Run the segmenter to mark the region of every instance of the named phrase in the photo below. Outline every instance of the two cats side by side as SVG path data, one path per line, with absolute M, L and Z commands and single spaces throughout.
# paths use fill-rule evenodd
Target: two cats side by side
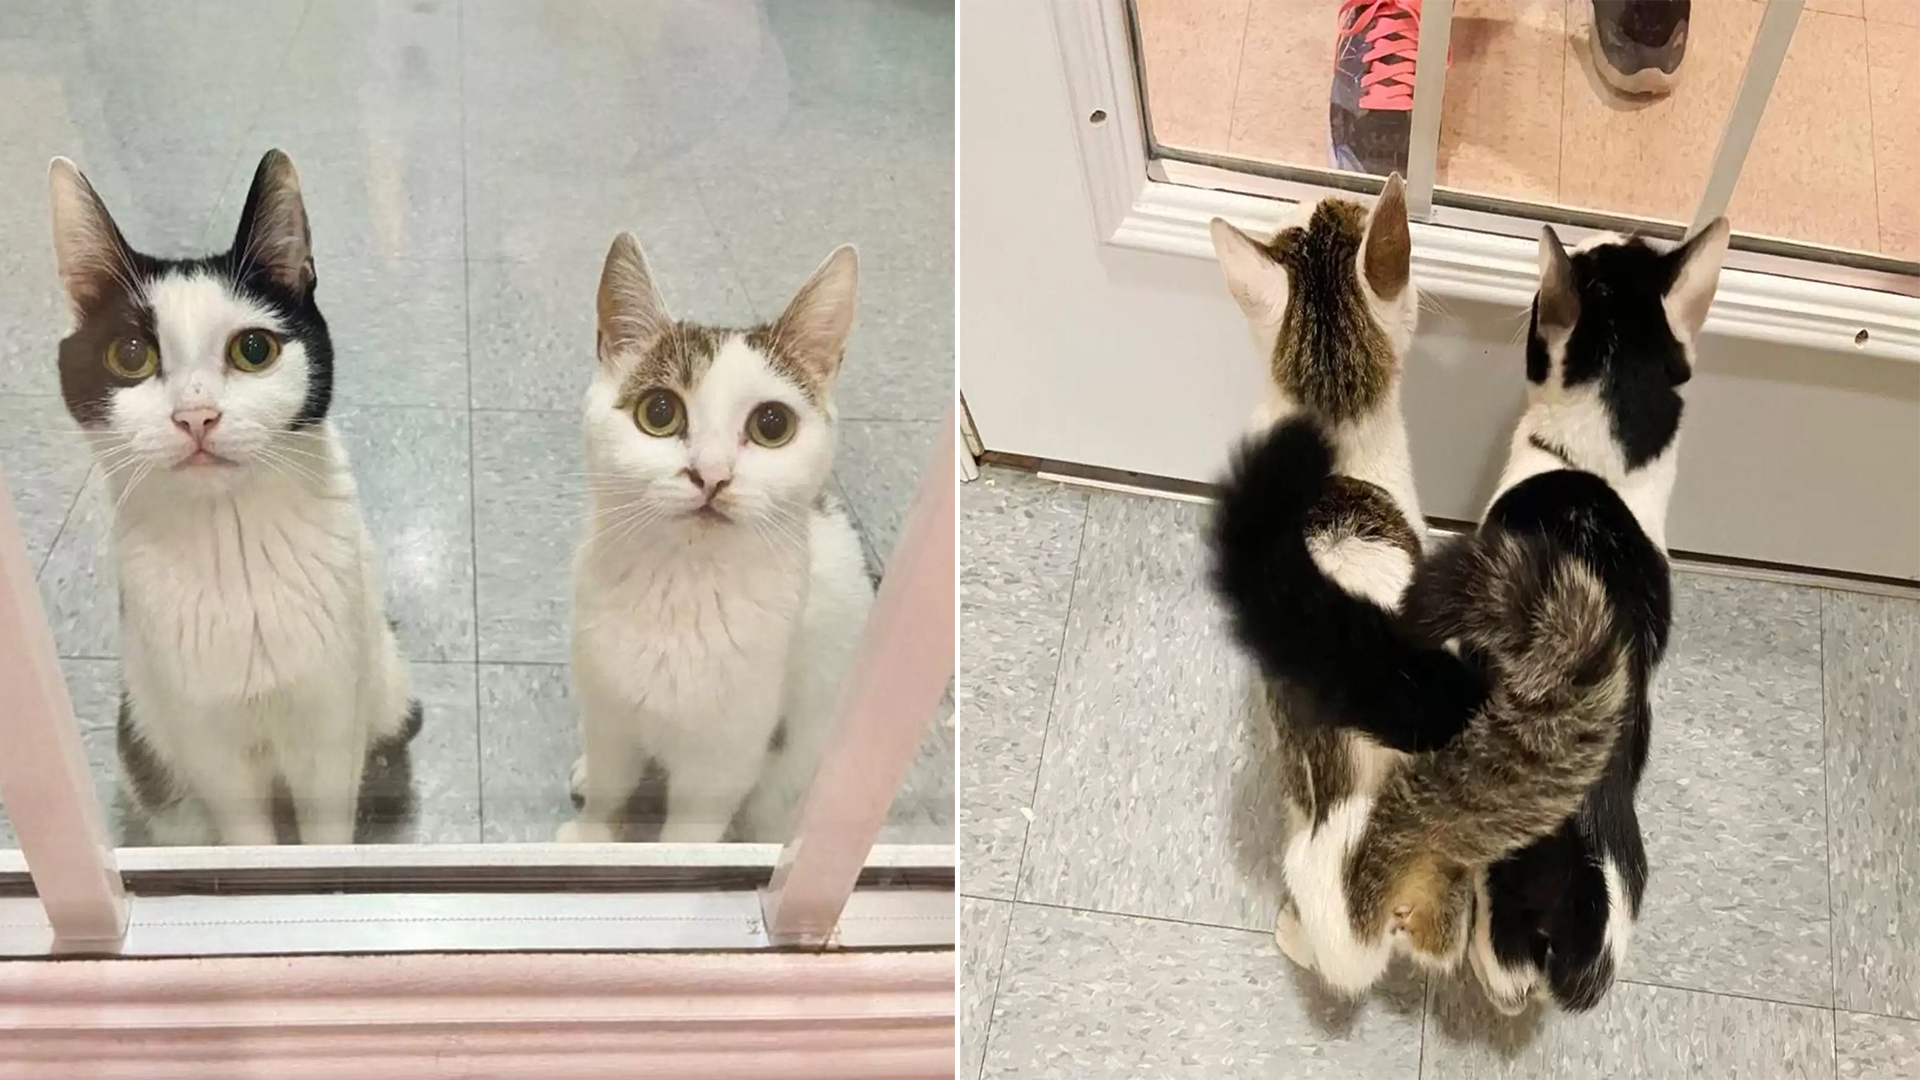
M 1570 253 L 1545 229 L 1525 360 L 1528 400 L 1480 529 L 1433 551 L 1425 545 L 1398 386 L 1419 313 L 1402 185 L 1394 176 L 1372 208 L 1334 197 L 1303 207 L 1264 243 L 1217 219 L 1212 236 L 1228 284 L 1269 364 L 1270 390 L 1221 487 L 1211 540 L 1212 578 L 1236 639 L 1258 665 L 1261 702 L 1275 726 L 1289 827 L 1281 861 L 1286 887 L 1275 939 L 1290 958 L 1345 994 L 1365 993 L 1400 954 L 1436 971 L 1468 963 L 1496 1008 L 1516 1013 L 1538 998 L 1578 1011 L 1596 1004 L 1622 966 L 1650 873 L 1632 801 L 1650 749 L 1649 679 L 1666 646 L 1671 606 L 1664 523 L 1675 472 L 1682 397 L 1730 234 L 1723 219 L 1670 251 L 1635 237 L 1602 236 Z
M 49 173 L 54 250 L 73 325 L 59 345 L 60 389 L 113 498 L 112 542 L 120 589 L 123 690 L 117 728 L 121 775 L 135 830 L 162 844 L 346 843 L 367 840 L 411 811 L 409 747 L 425 722 L 388 616 L 377 552 L 363 520 L 350 463 L 329 417 L 335 364 L 298 176 L 286 154 L 270 150 L 259 163 L 230 248 L 201 258 L 162 258 L 135 250 L 77 167 L 56 158 Z M 857 261 L 851 246 L 834 251 L 773 323 L 735 331 L 670 319 L 636 240 L 622 233 L 608 255 L 598 295 L 598 351 L 582 413 L 589 507 L 573 573 L 573 670 L 586 750 L 572 780 L 585 808 L 561 839 L 626 839 L 625 807 L 649 769 L 667 774 L 662 840 L 781 840 L 817 758 L 873 592 L 857 536 L 826 490 L 836 442 L 833 391 L 856 308 Z

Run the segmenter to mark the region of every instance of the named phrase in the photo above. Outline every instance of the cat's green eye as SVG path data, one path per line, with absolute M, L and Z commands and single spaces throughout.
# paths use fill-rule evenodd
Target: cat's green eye
M 756 407 L 749 417 L 746 430 L 749 438 L 758 445 L 769 448 L 776 448 L 789 442 L 797 429 L 797 420 L 792 410 L 786 405 L 776 402 L 766 402 Z
M 234 335 L 228 345 L 228 358 L 234 368 L 241 371 L 251 373 L 262 371 L 269 367 L 279 358 L 281 347 L 279 339 L 269 331 L 258 329 L 247 329 Z
M 113 340 L 108 346 L 104 358 L 105 365 L 111 374 L 120 379 L 131 381 L 143 380 L 154 374 L 158 365 L 158 352 L 154 344 L 143 337 L 129 336 Z
M 643 394 L 635 408 L 635 418 L 637 426 L 648 435 L 664 438 L 679 435 L 686 428 L 686 416 L 684 406 L 679 396 L 669 389 L 655 389 Z

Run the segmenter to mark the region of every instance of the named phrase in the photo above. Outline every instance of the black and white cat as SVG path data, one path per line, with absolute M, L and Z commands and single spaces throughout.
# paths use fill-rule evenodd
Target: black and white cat
M 1480 879 L 1470 962 L 1495 1006 L 1514 1013 L 1543 992 L 1564 1008 L 1582 1011 L 1599 1002 L 1623 963 L 1649 873 L 1633 800 L 1648 754 L 1652 725 L 1647 685 L 1668 641 L 1671 600 L 1664 527 L 1675 473 L 1683 402 L 1677 389 L 1693 371 L 1694 345 L 1710 307 L 1731 232 L 1719 218 L 1698 235 L 1669 251 L 1634 237 L 1603 236 L 1568 254 L 1549 227 L 1540 241 L 1541 284 L 1534 303 L 1526 359 L 1529 401 L 1512 438 L 1509 460 L 1480 530 L 1539 536 L 1579 556 L 1611 595 L 1632 654 L 1628 722 L 1598 783 L 1559 830 L 1492 865 Z
M 658 837 L 664 842 L 783 841 L 833 723 L 837 696 L 874 595 L 855 531 L 827 489 L 837 438 L 833 392 L 856 309 L 857 259 L 851 246 L 831 253 L 771 324 L 730 330 L 671 318 L 636 239 L 622 233 L 609 250 L 598 294 L 598 357 L 582 416 L 591 508 L 573 570 L 572 673 L 586 747 L 573 776 L 582 813 L 558 832 L 563 842 L 623 839 L 625 803 L 650 768 L 666 774 L 665 814 Z
M 124 693 L 119 730 L 123 781 L 154 840 L 164 843 L 276 843 L 276 791 L 284 791 L 299 841 L 351 843 L 366 761 L 404 746 L 421 724 L 396 642 L 384 613 L 381 580 L 343 448 L 328 422 L 333 347 L 317 305 L 308 225 L 295 169 L 285 154 L 270 150 L 258 165 L 230 250 L 185 261 L 149 256 L 130 247 L 87 179 L 65 158 L 53 161 L 49 177 L 54 247 L 75 327 L 59 344 L 60 383 L 67 407 L 86 434 L 115 503 L 113 538 L 119 580 Z

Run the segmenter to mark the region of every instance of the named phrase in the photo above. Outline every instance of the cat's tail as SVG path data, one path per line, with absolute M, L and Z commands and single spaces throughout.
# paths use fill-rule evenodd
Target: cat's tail
M 1498 532 L 1469 537 L 1431 556 L 1406 599 L 1406 616 L 1438 639 L 1457 639 L 1462 650 L 1484 661 L 1492 688 L 1476 722 L 1438 753 L 1414 760 L 1407 777 L 1422 850 L 1442 860 L 1471 866 L 1489 864 L 1560 826 L 1600 777 L 1626 722 L 1630 692 L 1630 650 L 1605 587 L 1583 560 L 1540 538 Z
M 1369 534 L 1370 512 L 1351 512 L 1354 492 L 1338 490 L 1332 447 L 1316 420 L 1301 417 L 1285 421 L 1242 445 L 1220 487 L 1212 534 L 1212 583 L 1227 610 L 1234 636 L 1253 656 L 1266 676 L 1307 692 L 1322 705 L 1296 718 L 1327 717 L 1366 733 L 1384 745 L 1412 753 L 1438 748 L 1460 733 L 1485 700 L 1485 686 L 1475 669 L 1439 646 L 1421 641 L 1382 604 L 1348 591 L 1327 575 L 1308 547 L 1309 539 L 1372 550 L 1373 559 L 1412 560 L 1382 535 Z M 1385 495 L 1373 489 L 1359 491 L 1358 502 Z

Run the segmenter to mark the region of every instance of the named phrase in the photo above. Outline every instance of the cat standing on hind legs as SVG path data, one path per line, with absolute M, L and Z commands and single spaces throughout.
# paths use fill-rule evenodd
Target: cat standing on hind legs
M 751 841 L 782 842 L 832 723 L 837 694 L 873 596 L 858 539 L 827 489 L 836 441 L 833 390 L 855 311 L 857 262 L 851 246 L 833 251 L 772 323 L 743 330 L 717 329 L 670 318 L 636 239 L 622 233 L 607 255 L 598 296 L 598 364 L 585 400 L 583 428 L 590 493 L 586 531 L 573 570 L 572 669 L 585 749 L 572 778 L 582 811 L 558 832 L 563 842 L 623 839 L 622 810 L 650 764 L 666 773 L 665 816 L 658 839 L 667 842 Z
M 343 448 L 327 419 L 332 387 L 332 339 L 315 301 L 316 277 L 297 174 L 285 154 L 270 150 L 258 165 L 231 249 L 195 260 L 141 254 L 128 244 L 93 188 L 68 160 L 54 159 L 49 175 L 54 247 L 75 327 L 59 346 L 60 383 L 68 410 L 87 435 L 114 501 L 113 550 L 119 576 L 124 694 L 118 737 L 124 787 L 156 841 L 175 844 L 276 843 L 275 790 L 285 788 L 301 842 L 351 843 L 367 761 L 402 749 L 419 727 L 418 705 L 409 703 L 408 675 L 384 612 L 380 577 Z

